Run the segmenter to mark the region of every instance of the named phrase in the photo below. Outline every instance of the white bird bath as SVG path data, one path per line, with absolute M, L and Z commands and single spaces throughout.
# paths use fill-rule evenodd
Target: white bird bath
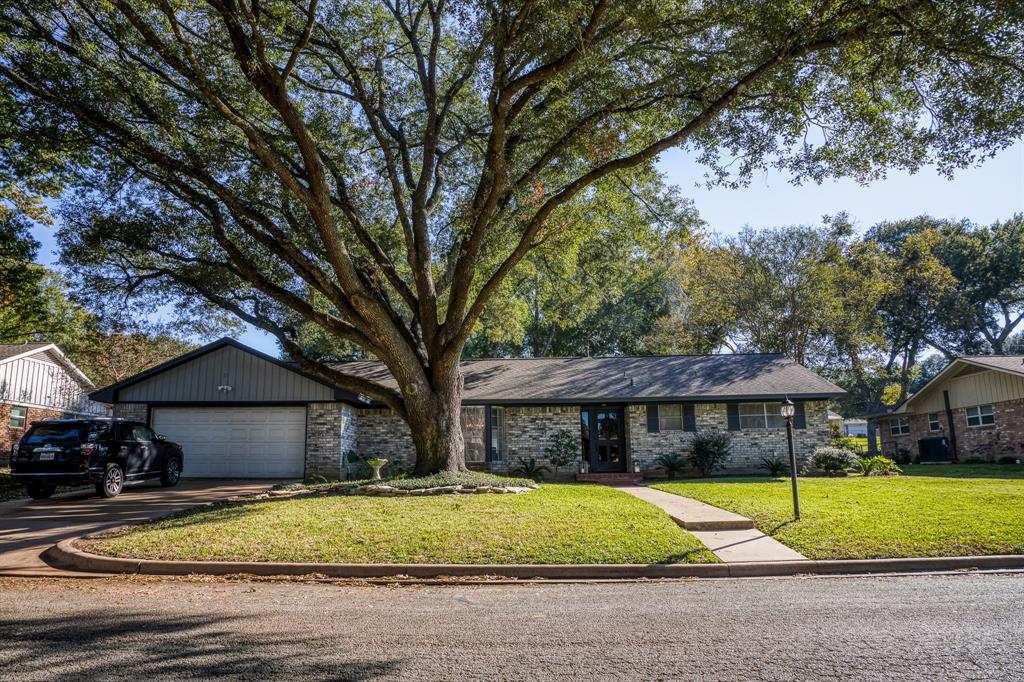
M 375 480 L 381 480 L 381 476 L 380 472 L 383 467 L 387 465 L 389 460 L 378 458 L 366 459 L 366 464 L 372 468 L 372 478 Z

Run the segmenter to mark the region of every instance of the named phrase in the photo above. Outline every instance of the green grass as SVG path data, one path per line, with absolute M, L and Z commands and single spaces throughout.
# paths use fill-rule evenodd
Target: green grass
M 536 485 L 534 481 L 524 478 L 507 477 L 483 472 L 466 471 L 458 473 L 442 472 L 427 476 L 398 478 L 381 480 L 363 479 L 352 481 L 317 483 L 312 483 L 305 486 L 316 489 L 332 489 L 343 490 L 369 484 L 381 484 L 404 490 L 413 490 L 455 485 L 472 486 L 513 487 L 532 487 Z M 295 484 L 285 484 L 281 488 L 300 487 Z
M 812 559 L 842 559 L 1009 554 L 1024 554 L 1024 466 L 956 465 L 952 466 L 906 466 L 902 477 L 800 478 L 801 521 L 792 521 L 792 502 L 789 478 L 726 478 L 664 483 L 654 487 L 722 507 L 753 519 L 759 529 Z
M 550 484 L 525 494 L 448 495 L 424 497 L 370 497 L 335 495 L 279 499 L 206 508 L 155 522 L 118 535 L 85 542 L 90 551 L 117 556 L 160 559 L 388 563 L 626 563 L 715 562 L 715 557 L 693 536 L 679 528 L 660 510 L 625 493 L 603 486 Z

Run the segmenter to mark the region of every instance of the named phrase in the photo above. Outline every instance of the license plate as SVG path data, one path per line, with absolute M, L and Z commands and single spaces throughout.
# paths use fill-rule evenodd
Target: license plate
M 54 460 L 55 453 L 51 452 L 44 452 L 39 454 L 39 461 L 50 461 Z

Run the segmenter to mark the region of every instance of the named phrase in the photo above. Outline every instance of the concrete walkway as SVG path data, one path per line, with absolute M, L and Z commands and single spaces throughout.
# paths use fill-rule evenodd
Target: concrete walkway
M 107 499 L 96 496 L 94 491 L 74 492 L 41 501 L 26 500 L 6 502 L 0 505 L 0 576 L 68 576 L 69 572 L 52 567 L 45 562 L 41 555 L 56 543 L 66 538 L 100 531 L 111 527 L 140 522 L 206 503 L 221 500 L 233 495 L 257 492 L 273 485 L 277 481 L 238 481 L 183 479 L 175 488 L 165 488 L 149 483 L 126 487 L 119 497 Z
M 807 560 L 803 555 L 771 538 L 755 528 L 752 520 L 737 514 L 685 497 L 643 486 L 621 486 L 621 490 L 661 508 L 679 525 L 690 532 L 709 548 L 722 561 L 728 563 L 791 561 Z

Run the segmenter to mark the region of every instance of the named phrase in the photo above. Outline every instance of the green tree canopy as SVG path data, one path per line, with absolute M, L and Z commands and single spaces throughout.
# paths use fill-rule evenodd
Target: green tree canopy
M 457 412 L 461 403 L 459 357 L 495 295 L 533 249 L 579 227 L 577 216 L 601 187 L 621 181 L 671 147 L 683 147 L 720 182 L 741 184 L 766 165 L 782 168 L 798 180 L 840 175 L 872 180 L 889 167 L 916 169 L 930 162 L 949 172 L 1008 145 L 1024 128 L 1023 17 L 1012 4 L 903 0 L 856 3 L 772 1 L 450 0 L 380 1 L 9 0 L 0 7 L 0 100 L 17 123 L 20 159 L 56 157 L 68 191 L 63 207 L 65 255 L 88 280 L 115 283 L 138 295 L 206 301 L 268 331 L 312 373 L 383 401 L 410 422 L 421 471 L 465 466 Z M 351 378 L 303 354 L 291 322 L 296 315 L 382 359 L 397 380 L 397 389 Z

